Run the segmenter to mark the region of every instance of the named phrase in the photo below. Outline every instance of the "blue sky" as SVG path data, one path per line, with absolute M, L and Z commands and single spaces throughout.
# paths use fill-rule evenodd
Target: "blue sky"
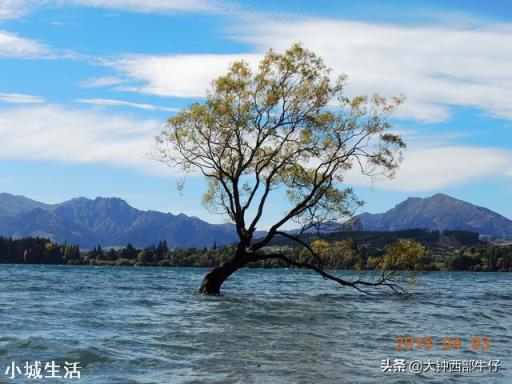
M 205 183 L 198 176 L 188 175 L 184 192 L 176 191 L 177 173 L 150 158 L 152 139 L 179 108 L 202 98 L 212 79 L 223 72 L 231 61 L 243 57 L 253 66 L 270 46 L 281 51 L 297 40 L 325 58 L 334 73 L 348 74 L 347 95 L 368 94 L 377 91 L 386 95 L 406 94 L 407 101 L 393 121 L 409 145 L 403 164 L 394 181 L 372 181 L 354 174 L 347 181 L 367 203 L 363 210 L 381 213 L 409 196 L 427 196 L 441 192 L 481 205 L 512 218 L 512 6 L 509 2 L 453 1 L 449 2 L 377 1 L 254 1 L 104 0 L 34 1 L 0 0 L 0 191 L 21 194 L 47 202 L 57 202 L 78 196 L 119 196 L 138 208 L 187 213 L 218 223 L 223 219 L 208 213 L 199 202 Z M 265 225 L 286 208 L 281 195 L 276 197 Z

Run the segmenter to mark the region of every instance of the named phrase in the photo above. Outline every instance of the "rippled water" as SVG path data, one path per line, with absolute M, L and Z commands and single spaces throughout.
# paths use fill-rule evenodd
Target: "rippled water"
M 290 270 L 242 270 L 226 283 L 222 297 L 206 297 L 194 294 L 206 269 L 0 265 L 1 292 L 0 297 L 0 382 L 18 382 L 23 380 L 11 380 L 3 373 L 11 361 L 81 361 L 81 383 L 452 383 L 512 383 L 512 273 L 433 273 L 419 277 L 415 294 L 406 299 L 382 292 L 370 297 L 325 281 L 308 271 Z M 474 373 L 469 375 L 432 373 L 419 375 L 381 372 L 381 359 L 500 359 L 502 367 L 499 373 Z M 491 336 L 491 347 L 487 352 L 444 351 L 437 344 L 432 351 L 394 351 L 395 335 L 432 336 L 439 342 L 443 336 L 461 336 L 464 342 L 476 336 Z

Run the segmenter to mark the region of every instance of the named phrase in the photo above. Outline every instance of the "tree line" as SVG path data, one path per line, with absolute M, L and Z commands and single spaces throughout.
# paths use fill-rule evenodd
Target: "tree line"
M 431 247 L 427 247 L 420 242 L 409 239 L 399 239 L 385 245 L 379 246 L 359 243 L 352 239 L 330 241 L 315 239 L 309 245 L 321 259 L 325 269 L 376 269 L 383 268 L 464 271 L 489 271 L 512 272 L 512 245 L 495 245 L 486 243 L 470 246 L 462 246 L 450 249 L 440 260 Z M 87 250 L 82 250 L 76 245 L 58 244 L 46 238 L 32 237 L 17 239 L 0 237 L 0 263 L 21 264 L 58 264 L 81 265 L 130 266 L 195 267 L 213 268 L 222 264 L 231 258 L 234 250 L 234 245 L 215 246 L 208 248 L 169 248 L 166 242 L 162 241 L 155 245 L 141 249 L 128 244 L 126 247 L 105 249 L 100 246 Z M 304 247 L 290 247 L 286 245 L 270 245 L 266 252 L 280 252 L 302 263 L 309 263 L 312 256 Z M 288 263 L 279 259 L 270 258 L 249 263 L 247 267 L 274 268 L 289 267 Z M 400 258 L 405 255 L 411 256 L 406 260 Z M 419 262 L 421 259 L 421 266 L 410 264 Z

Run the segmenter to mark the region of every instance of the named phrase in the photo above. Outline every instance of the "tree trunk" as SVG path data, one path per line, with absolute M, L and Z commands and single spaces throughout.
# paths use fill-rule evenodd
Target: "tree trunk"
M 221 286 L 228 277 L 237 270 L 245 265 L 247 261 L 241 255 L 237 254 L 234 258 L 226 262 L 222 265 L 213 269 L 205 275 L 200 288 L 199 287 L 198 293 L 210 295 L 219 295 Z

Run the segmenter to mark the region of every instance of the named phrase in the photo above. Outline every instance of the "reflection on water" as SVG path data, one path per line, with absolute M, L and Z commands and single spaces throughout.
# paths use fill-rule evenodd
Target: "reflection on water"
M 398 297 L 382 291 L 370 296 L 325 281 L 311 272 L 295 270 L 244 270 L 237 273 L 226 283 L 223 297 L 205 297 L 194 294 L 206 270 L 187 268 L 153 268 L 1 265 L 0 322 L 0 382 L 15 382 L 2 375 L 10 361 L 81 361 L 82 383 L 398 383 L 512 383 L 512 273 L 434 273 L 420 276 L 414 294 L 409 298 Z M 381 360 L 388 358 L 421 359 L 502 359 L 502 368 L 498 374 L 480 374 L 462 375 L 432 373 L 425 375 L 381 373 Z M 440 342 L 443 336 L 459 336 L 470 344 L 471 336 L 490 336 L 492 345 L 487 352 L 445 351 L 437 344 L 432 351 L 394 351 L 395 335 L 430 336 Z

